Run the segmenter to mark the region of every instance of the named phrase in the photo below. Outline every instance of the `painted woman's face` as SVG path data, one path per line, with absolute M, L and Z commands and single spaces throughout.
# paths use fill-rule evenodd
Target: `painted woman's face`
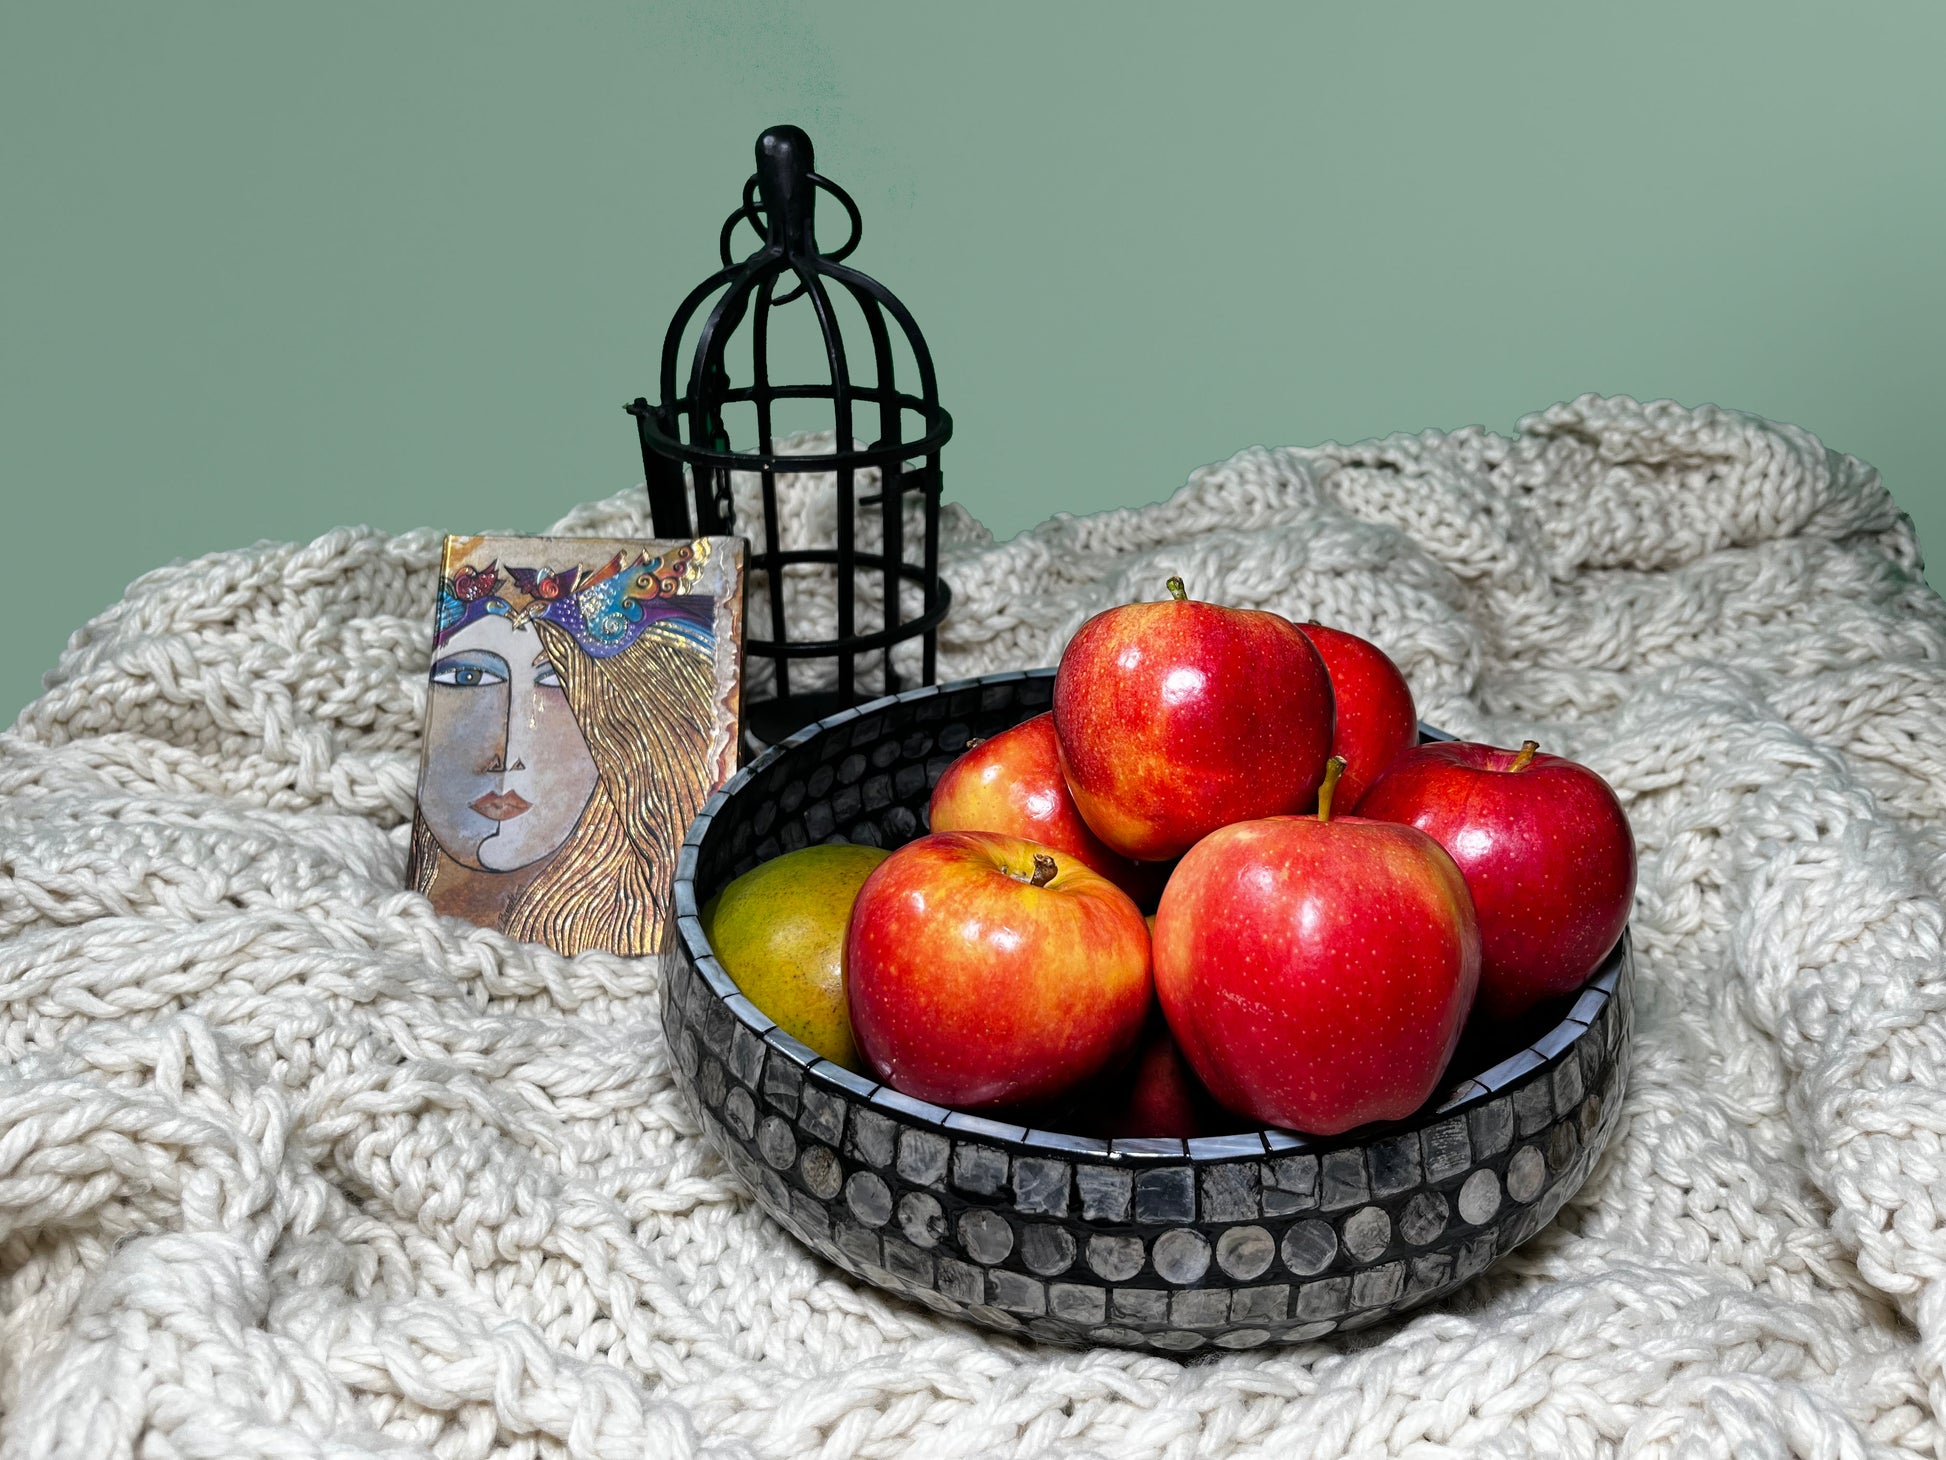
M 433 666 L 425 752 L 418 804 L 422 816 L 443 850 L 465 866 L 492 871 L 513 871 L 556 851 L 577 824 L 599 781 L 595 764 L 537 634 L 530 628 L 515 629 L 503 615 L 487 615 L 466 626 L 438 651 Z

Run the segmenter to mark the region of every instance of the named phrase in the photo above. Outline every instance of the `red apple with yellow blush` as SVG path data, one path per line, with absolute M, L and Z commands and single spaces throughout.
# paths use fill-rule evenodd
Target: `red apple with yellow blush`
M 1334 758 L 1315 815 L 1276 817 L 1234 824 L 1211 833 L 1186 854 L 1165 889 L 1153 927 L 1155 979 L 1161 1007 L 1188 1063 L 1223 1106 L 1267 1124 L 1324 1136 L 1413 1114 L 1433 1094 L 1457 1046 L 1480 976 L 1480 937 L 1466 885 L 1453 861 L 1432 838 L 1412 827 L 1333 814 L 1331 792 L 1343 764 Z
M 1137 1043 L 1152 996 L 1148 934 L 1143 916 L 1124 892 L 1073 856 L 1013 837 L 980 832 L 931 833 L 897 849 L 865 880 L 852 907 L 843 956 L 847 1001 L 855 1042 L 867 1065 L 894 1088 L 919 1098 L 966 1110 L 1017 1108 L 1059 1101 L 1123 1062 Z
M 1312 622 L 1296 625 L 1322 657 L 1331 680 L 1335 713 L 1331 753 L 1347 762 L 1334 796 L 1334 805 L 1341 815 L 1356 811 L 1365 792 L 1401 754 L 1418 744 L 1418 717 L 1411 690 L 1398 666 L 1376 644 L 1349 632 Z
M 1053 712 L 1062 770 L 1084 822 L 1113 851 L 1142 862 L 1178 857 L 1212 831 L 1235 822 L 1298 811 L 1310 805 L 1321 782 L 1332 735 L 1333 699 L 1325 664 L 1308 639 L 1281 614 L 1191 601 L 1180 578 L 1170 578 L 1168 599 L 1111 608 L 1083 623 L 1061 656 L 1054 687 Z
M 1019 837 L 1071 855 L 1112 881 L 1141 906 L 1153 906 L 1166 878 L 1166 866 L 1134 862 L 1110 850 L 1088 827 L 1075 804 L 1061 769 L 1052 713 L 1043 713 L 974 745 L 949 766 L 932 791 L 928 822 L 932 831 L 981 831 Z
M 1504 1021 L 1580 986 L 1604 960 L 1620 937 L 1632 907 L 1637 868 L 1632 829 L 1615 793 L 1595 771 L 1565 758 L 1539 753 L 1538 743 L 1527 740 L 1518 752 L 1470 742 L 1421 745 L 1398 759 L 1367 793 L 1360 810 L 1366 816 L 1412 825 L 1438 841 L 1460 866 L 1477 911 L 1482 943 L 1481 1013 Z

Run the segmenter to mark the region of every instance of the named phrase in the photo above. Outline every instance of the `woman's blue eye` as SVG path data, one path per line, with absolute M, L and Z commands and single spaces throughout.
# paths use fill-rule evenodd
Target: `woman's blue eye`
M 431 675 L 431 682 L 435 684 L 462 687 L 502 684 L 506 683 L 506 675 L 496 667 L 463 661 L 448 660 L 435 665 Z
M 539 667 L 536 672 L 534 682 L 537 687 L 561 687 L 560 676 L 551 662 Z

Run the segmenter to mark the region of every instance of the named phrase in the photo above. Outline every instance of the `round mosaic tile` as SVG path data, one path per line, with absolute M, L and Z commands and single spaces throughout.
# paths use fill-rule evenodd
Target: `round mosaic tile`
M 1196 1230 L 1179 1228 L 1166 1232 L 1157 1238 L 1152 1248 L 1152 1260 L 1158 1274 L 1172 1283 L 1183 1284 L 1194 1283 L 1208 1269 L 1211 1257 L 1211 1243 Z
M 1341 1240 L 1346 1252 L 1361 1262 L 1371 1262 L 1387 1249 L 1392 1237 L 1392 1224 L 1390 1216 L 1382 1207 L 1372 1205 L 1361 1208 L 1346 1219 L 1341 1230 Z
M 936 1198 L 925 1192 L 911 1192 L 900 1198 L 898 1213 L 901 1229 L 909 1242 L 923 1248 L 930 1248 L 938 1244 L 946 1235 L 946 1222 L 942 1206 Z
M 1089 1266 L 1101 1277 L 1112 1282 L 1123 1281 L 1136 1275 L 1143 1266 L 1145 1255 L 1141 1239 L 1130 1236 L 1093 1235 L 1087 1241 L 1087 1258 Z
M 1230 1277 L 1240 1280 L 1254 1279 L 1267 1270 L 1276 1254 L 1276 1244 L 1267 1230 L 1258 1226 L 1230 1228 L 1219 1237 L 1216 1246 L 1217 1265 Z
M 1525 1146 L 1518 1150 L 1508 1164 L 1506 1186 L 1508 1196 L 1518 1202 L 1529 1202 L 1539 1193 L 1545 1176 L 1545 1161 L 1540 1150 L 1533 1146 Z
M 1322 1272 L 1338 1252 L 1338 1235 L 1328 1223 L 1314 1219 L 1293 1223 L 1284 1236 L 1281 1249 L 1283 1260 L 1293 1273 L 1303 1276 L 1311 1276 Z
M 1483 1168 L 1470 1174 L 1460 1188 L 1457 1204 L 1458 1213 L 1462 1220 L 1473 1225 L 1481 1225 L 1490 1220 L 1498 1210 L 1501 1199 L 1499 1179 L 1492 1170 Z
M 861 1222 L 874 1227 L 884 1226 L 892 1215 L 892 1196 L 889 1188 L 881 1177 L 870 1171 L 856 1171 L 845 1182 L 846 1199 L 850 1210 Z

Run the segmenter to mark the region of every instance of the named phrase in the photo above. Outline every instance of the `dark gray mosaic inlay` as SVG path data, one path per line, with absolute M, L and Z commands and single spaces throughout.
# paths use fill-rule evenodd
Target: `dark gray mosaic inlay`
M 1411 1132 L 1374 1143 L 1367 1151 L 1371 1190 L 1375 1196 L 1392 1196 L 1415 1187 L 1422 1181 L 1419 1138 L 1416 1132 Z
M 1327 1153 L 1322 1159 L 1321 1206 L 1327 1210 L 1333 1210 L 1368 1201 L 1371 1193 L 1363 1151 L 1355 1148 Z
M 1319 1162 L 1315 1155 L 1303 1154 L 1279 1158 L 1264 1163 L 1261 1190 L 1262 1213 L 1268 1217 L 1282 1216 L 1316 1207 L 1318 1200 Z
M 855 1159 L 871 1166 L 883 1168 L 892 1165 L 895 1155 L 897 1127 L 889 1117 L 863 1106 L 853 1108 L 845 1146 L 846 1153 Z
M 1513 1110 L 1511 1102 L 1505 1099 L 1498 1099 L 1473 1110 L 1468 1117 L 1472 1144 L 1476 1160 L 1484 1160 L 1507 1149 L 1513 1137 Z
M 1257 1218 L 1260 1209 L 1258 1169 L 1253 1163 L 1233 1163 L 1206 1168 L 1200 1175 L 1201 1219 L 1206 1222 L 1242 1221 Z
M 1070 1167 L 1067 1161 L 1038 1157 L 1018 1157 L 1013 1164 L 1013 1172 L 1016 1210 L 1025 1214 L 1067 1215 Z
M 1133 1177 L 1130 1171 L 1094 1166 L 1080 1166 L 1074 1171 L 1083 1219 L 1090 1222 L 1119 1223 L 1127 1220 L 1130 1211 Z
M 1140 1223 L 1167 1223 L 1191 1221 L 1195 1216 L 1195 1171 L 1189 1167 L 1170 1167 L 1154 1170 L 1143 1170 L 1136 1175 L 1134 1185 L 1135 1218 Z
M 953 1148 L 951 1184 L 960 1191 L 976 1196 L 993 1196 L 1006 1185 L 1008 1173 L 1008 1157 L 1003 1151 L 984 1145 L 957 1143 Z
M 1421 1133 L 1421 1143 L 1424 1156 L 1426 1179 L 1432 1182 L 1442 1182 L 1467 1170 L 1471 1163 L 1472 1155 L 1465 1117 L 1456 1116 L 1439 1122 Z
M 909 1129 L 900 1132 L 897 1168 L 899 1176 L 914 1184 L 942 1189 L 951 1152 L 951 1144 L 944 1136 L 928 1131 Z

